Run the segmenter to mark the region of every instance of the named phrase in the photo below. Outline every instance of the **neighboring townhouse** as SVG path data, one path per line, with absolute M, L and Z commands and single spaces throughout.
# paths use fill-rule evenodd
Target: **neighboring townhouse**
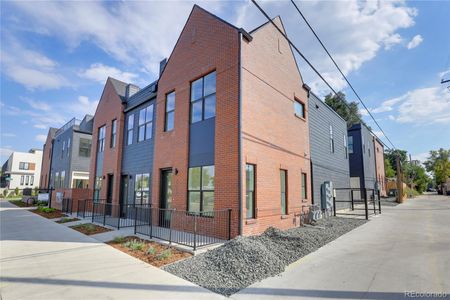
M 333 188 L 337 189 L 336 193 L 339 199 L 349 199 L 350 177 L 348 144 L 347 137 L 347 123 L 330 107 L 321 100 L 314 94 L 310 91 L 308 100 L 309 102 L 309 128 L 311 157 L 312 175 L 312 182 L 311 186 L 313 199 L 313 203 L 321 206 L 321 200 L 324 195 L 323 184 L 327 181 L 331 181 Z M 337 208 L 346 208 L 350 206 L 338 201 Z
M 57 128 L 50 127 L 47 136 L 46 141 L 43 147 L 43 151 L 41 168 L 40 181 L 40 189 L 49 189 L 51 184 L 50 185 L 51 169 L 51 162 L 52 156 L 53 142 L 55 135 L 58 130 Z
M 42 156 L 43 152 L 39 149 L 31 149 L 27 152 L 20 152 L 16 151 L 12 153 L 7 161 L 2 168 L 2 173 L 4 188 L 10 189 L 14 189 L 18 188 L 20 190 L 27 188 L 38 188 L 39 184 L 41 168 Z
M 50 164 L 50 187 L 54 188 L 56 192 L 52 194 L 52 206 L 58 208 L 61 203 L 61 197 L 69 197 L 75 200 L 89 196 L 88 190 L 89 186 L 89 171 L 91 152 L 93 116 L 87 115 L 81 120 L 74 118 L 56 131 L 53 140 L 52 152 Z
M 350 184 L 352 188 L 357 188 L 373 190 L 377 181 L 375 158 L 375 147 L 374 138 L 367 126 L 360 123 L 358 124 L 354 124 L 348 131 L 348 148 L 350 156 L 349 160 L 350 164 Z
M 122 161 L 122 155 L 124 138 L 124 122 L 125 124 L 124 110 L 127 99 L 139 89 L 136 86 L 125 83 L 109 77 L 106 82 L 94 116 L 92 139 L 92 154 L 90 164 L 90 175 L 89 185 L 93 190 L 92 198 L 97 201 L 106 199 L 108 203 L 119 204 Z
M 386 181 L 384 162 L 384 148 L 383 144 L 378 138 L 374 136 L 373 138 L 374 142 L 375 164 L 376 173 L 376 177 L 378 184 L 378 188 L 380 192 L 380 196 L 385 197 L 387 196 Z
M 120 198 L 119 202 L 124 205 L 129 204 L 149 204 L 151 197 L 151 184 L 150 180 L 153 167 L 153 161 L 154 123 L 156 111 L 156 95 L 157 83 L 155 82 L 138 91 L 138 87 L 133 87 L 137 92 L 130 95 L 126 101 L 124 121 L 125 120 L 123 139 L 122 166 L 120 185 Z

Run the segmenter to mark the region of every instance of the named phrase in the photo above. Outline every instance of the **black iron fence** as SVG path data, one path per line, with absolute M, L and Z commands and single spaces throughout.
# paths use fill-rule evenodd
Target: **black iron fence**
M 73 211 L 73 200 L 70 198 L 63 198 L 62 200 L 61 211 L 64 213 L 72 213 Z
M 135 207 L 135 233 L 137 233 L 167 241 L 191 247 L 195 250 L 199 247 L 222 242 L 231 238 L 231 209 L 218 210 L 214 211 L 198 213 L 172 209 L 164 209 L 152 207 Z
M 364 216 L 367 221 L 371 215 L 381 214 L 381 205 L 380 192 L 374 189 L 358 188 L 335 188 L 334 191 L 333 203 L 334 211 L 334 216 L 338 215 L 357 216 Z M 348 207 L 351 212 L 346 211 L 344 212 L 338 212 L 335 208 L 339 206 L 339 203 L 345 203 Z

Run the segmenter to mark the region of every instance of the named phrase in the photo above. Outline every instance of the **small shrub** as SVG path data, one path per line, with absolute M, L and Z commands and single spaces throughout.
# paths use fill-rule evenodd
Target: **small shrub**
M 40 212 L 47 213 L 51 213 L 57 210 L 55 208 L 51 208 L 42 206 L 39 206 L 38 209 Z
M 47 206 L 48 204 L 48 202 L 44 201 L 38 201 L 37 204 L 39 206 Z
M 18 196 L 19 196 L 19 189 L 17 186 L 15 189 L 15 195 Z
M 115 243 L 124 243 L 126 241 L 125 237 L 121 236 L 118 236 L 114 238 L 113 241 Z
M 159 254 L 158 254 L 156 258 L 159 260 L 163 260 L 169 258 L 172 254 L 170 249 L 168 249 L 164 251 Z
M 4 190 L 3 191 L 3 196 L 5 199 L 8 195 L 8 190 L 6 189 Z
M 134 251 L 137 251 L 142 250 L 145 244 L 144 243 L 139 241 L 140 240 L 133 239 L 135 240 L 131 240 L 124 243 L 123 245 L 128 248 Z
M 96 226 L 93 224 L 90 223 L 86 224 L 82 224 L 78 226 L 82 228 L 83 228 L 88 231 L 94 231 L 96 230 Z
M 147 254 L 151 255 L 155 255 L 156 253 L 156 249 L 154 247 L 150 246 L 147 251 Z

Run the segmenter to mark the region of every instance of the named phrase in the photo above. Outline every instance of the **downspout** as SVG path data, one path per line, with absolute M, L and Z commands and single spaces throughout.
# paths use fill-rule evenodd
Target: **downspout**
M 49 208 L 51 208 L 51 202 L 53 186 L 50 186 L 51 181 L 52 177 L 52 168 L 53 156 L 54 138 L 53 138 L 51 142 L 50 157 L 51 157 L 50 161 L 49 170 L 49 180 L 47 184 L 47 189 L 49 189 Z
M 242 82 L 242 70 L 241 66 L 242 54 L 242 49 L 241 45 L 242 39 L 242 31 L 239 31 L 239 48 L 238 71 L 238 87 L 239 85 L 238 94 L 238 111 L 239 109 L 238 116 L 238 164 L 239 162 L 238 171 L 238 180 L 239 188 L 238 186 L 239 208 L 239 213 L 238 234 L 242 236 L 243 228 L 242 203 L 242 143 L 242 131 L 241 133 L 242 125 Z

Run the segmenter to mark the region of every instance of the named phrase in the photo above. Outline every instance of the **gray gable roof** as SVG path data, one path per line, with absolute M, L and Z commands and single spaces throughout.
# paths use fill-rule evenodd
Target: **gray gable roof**
M 127 83 L 120 81 L 111 77 L 108 77 L 109 81 L 110 80 L 114 87 L 118 95 L 124 100 L 126 96 L 126 91 Z

